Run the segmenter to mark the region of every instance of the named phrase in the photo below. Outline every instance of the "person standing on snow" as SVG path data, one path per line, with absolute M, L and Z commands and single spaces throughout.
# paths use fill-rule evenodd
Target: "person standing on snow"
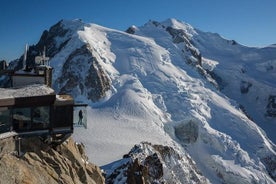
M 82 123 L 83 117 L 83 113 L 81 109 L 79 112 L 79 118 L 78 125 L 82 125 L 83 121 Z

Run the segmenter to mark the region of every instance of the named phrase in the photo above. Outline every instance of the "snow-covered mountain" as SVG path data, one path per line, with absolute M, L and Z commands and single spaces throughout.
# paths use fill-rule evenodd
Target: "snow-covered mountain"
M 217 34 L 203 32 L 194 28 L 190 25 L 174 19 L 169 19 L 163 22 L 150 21 L 141 27 L 132 26 L 125 32 L 107 28 L 94 24 L 86 24 L 79 20 L 67 21 L 60 21 L 49 30 L 44 32 L 38 44 L 29 49 L 34 56 L 46 45 L 48 54 L 51 58 L 50 62 L 54 69 L 54 87 L 57 92 L 72 94 L 77 101 L 83 101 L 89 103 L 88 114 L 88 129 L 75 128 L 74 139 L 85 143 L 91 162 L 104 166 L 111 176 L 113 171 L 124 173 L 119 168 L 131 168 L 119 164 L 128 164 L 135 163 L 136 156 L 130 156 L 133 160 L 113 162 L 120 159 L 136 144 L 143 142 L 167 146 L 178 154 L 171 154 L 166 158 L 160 159 L 164 172 L 156 182 L 179 183 L 186 181 L 188 177 L 191 184 L 200 180 L 201 183 L 275 183 L 276 175 L 276 149 L 275 145 L 276 115 L 276 47 L 256 48 L 251 48 L 243 46 L 232 40 L 226 40 Z M 156 154 L 162 157 L 159 149 L 141 143 L 138 159 L 140 165 L 145 166 L 145 159 Z M 195 173 L 194 177 L 184 174 L 182 180 L 178 173 L 189 173 Z M 115 180 L 119 183 L 125 181 L 122 176 L 114 175 L 122 180 Z

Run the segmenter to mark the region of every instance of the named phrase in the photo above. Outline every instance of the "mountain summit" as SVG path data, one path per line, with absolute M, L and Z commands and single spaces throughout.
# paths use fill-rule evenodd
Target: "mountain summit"
M 46 45 L 48 54 L 51 58 L 50 62 L 54 69 L 53 81 L 55 90 L 60 93 L 70 93 L 78 101 L 86 102 L 91 106 L 88 110 L 88 130 L 76 129 L 74 137 L 86 145 L 89 158 L 97 164 L 104 165 L 108 175 L 116 177 L 113 172 L 124 172 L 120 168 L 142 172 L 141 177 L 135 180 L 166 182 L 183 182 L 179 174 L 183 171 L 191 183 L 198 181 L 205 183 L 275 183 L 276 175 L 275 131 L 276 119 L 276 77 L 276 47 L 256 48 L 251 48 L 241 45 L 233 40 L 228 40 L 215 33 L 204 32 L 194 28 L 190 25 L 174 19 L 169 19 L 163 22 L 151 21 L 140 27 L 132 26 L 124 32 L 107 28 L 94 24 L 87 24 L 79 20 L 67 21 L 63 20 L 44 32 L 38 44 L 30 48 L 31 53 L 35 55 Z M 159 175 L 154 175 L 148 170 L 143 168 L 151 168 L 148 158 L 161 167 L 154 167 Z M 138 143 L 138 153 L 134 147 L 125 160 L 122 156 Z M 187 174 L 185 168 L 194 173 L 195 178 Z M 125 164 L 130 166 L 124 168 L 121 164 Z M 165 150 L 176 150 L 170 151 L 166 154 Z M 108 164 L 117 160 L 114 164 Z

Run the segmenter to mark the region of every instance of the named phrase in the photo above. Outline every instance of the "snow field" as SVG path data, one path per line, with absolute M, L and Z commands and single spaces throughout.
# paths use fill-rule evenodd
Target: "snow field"
M 79 38 L 82 42 L 89 45 L 93 55 L 97 58 L 112 82 L 112 87 L 105 99 L 97 103 L 88 102 L 92 108 L 88 109 L 88 129 L 76 128 L 74 135 L 75 140 L 82 142 L 86 145 L 87 152 L 91 161 L 99 165 L 104 165 L 120 159 L 136 144 L 145 141 L 155 144 L 168 145 L 188 153 L 205 176 L 213 183 L 219 183 L 223 181 L 229 182 L 252 183 L 274 183 L 267 173 L 264 166 L 260 160 L 270 156 L 275 157 L 275 146 L 255 123 L 247 118 L 241 110 L 237 107 L 237 103 L 218 91 L 199 74 L 196 69 L 185 62 L 186 56 L 183 52 L 183 43 L 177 44 L 173 43 L 170 35 L 162 26 L 168 26 L 185 29 L 189 39 L 194 39 L 195 44 L 203 55 L 204 68 L 222 75 L 227 79 L 227 84 L 233 82 L 234 89 L 238 90 L 240 73 L 226 73 L 239 70 L 243 67 L 230 63 L 230 59 L 224 62 L 220 59 L 230 57 L 232 53 L 240 53 L 245 47 L 226 47 L 229 42 L 214 34 L 201 32 L 173 19 L 167 21 L 159 26 L 149 23 L 137 29 L 136 36 L 92 24 L 88 25 L 78 32 Z M 226 93 L 235 100 L 239 99 L 238 91 Z M 215 44 L 208 47 L 204 45 L 210 42 Z M 216 56 L 212 50 L 220 51 Z M 252 56 L 247 55 L 244 59 L 248 59 Z M 247 103 L 246 97 L 242 102 Z M 85 100 L 85 96 L 79 98 Z M 222 52 L 226 48 L 227 52 Z M 61 59 L 58 55 L 56 59 Z M 229 86 L 225 90 L 230 90 Z M 212 58 L 213 53 L 216 57 Z

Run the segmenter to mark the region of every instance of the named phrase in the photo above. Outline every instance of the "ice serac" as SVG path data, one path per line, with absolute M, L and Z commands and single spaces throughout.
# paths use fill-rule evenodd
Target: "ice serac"
M 198 34 L 193 36 L 193 45 L 199 49 L 203 57 L 212 59 L 208 61 L 203 61 L 204 65 L 208 67 L 213 64 L 216 63 L 214 67 L 210 67 L 211 70 L 207 69 L 208 71 L 218 83 L 222 93 L 226 95 L 237 102 L 240 107 L 248 117 L 264 129 L 268 137 L 275 143 L 276 139 L 275 129 L 276 123 L 275 112 L 274 97 L 276 93 L 276 85 L 275 81 L 276 73 L 276 62 L 275 47 L 271 46 L 262 48 L 248 47 L 240 44 L 233 40 L 228 40 L 221 37 L 220 35 L 212 33 L 208 33 L 197 30 Z

